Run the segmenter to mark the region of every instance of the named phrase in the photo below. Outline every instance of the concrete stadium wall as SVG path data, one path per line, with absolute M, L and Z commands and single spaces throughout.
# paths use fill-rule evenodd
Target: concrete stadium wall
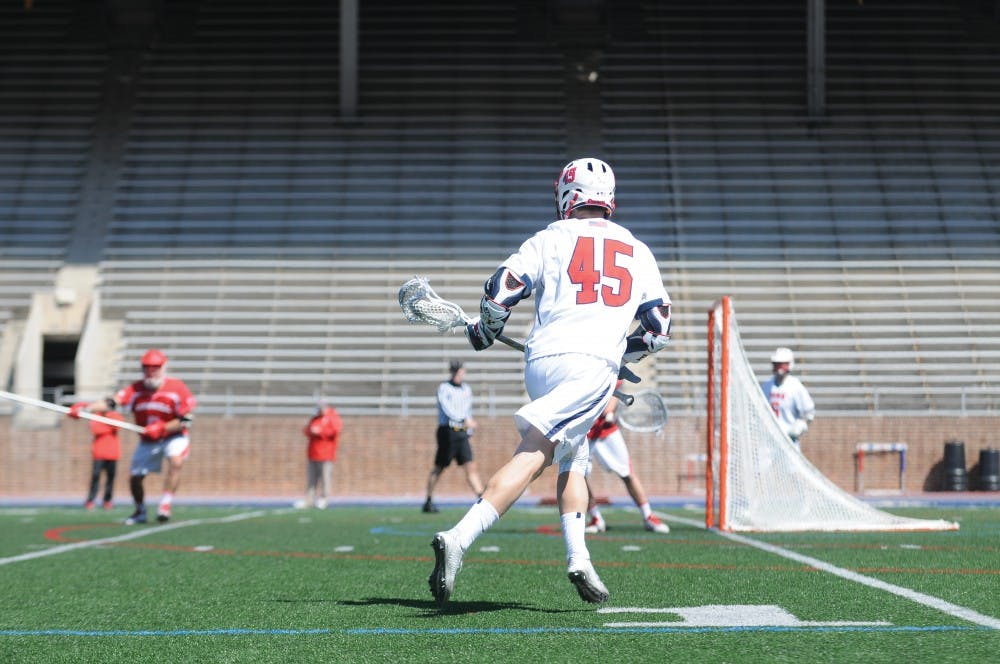
M 305 440 L 301 432 L 306 419 L 283 417 L 224 418 L 203 416 L 195 421 L 192 452 L 183 474 L 177 502 L 199 499 L 291 499 L 301 496 L 305 478 Z M 981 448 L 1000 447 L 1000 418 L 869 417 L 831 418 L 819 417 L 803 441 L 803 452 L 823 473 L 848 492 L 855 489 L 854 452 L 856 442 L 908 442 L 905 490 L 910 493 L 939 490 L 938 472 L 946 440 L 964 440 L 967 469 L 977 465 Z M 421 499 L 434 454 L 434 418 L 346 417 L 334 474 L 334 498 L 360 498 L 412 500 Z M 87 423 L 65 420 L 57 430 L 14 431 L 9 417 L 0 417 L 0 499 L 55 499 L 83 503 L 90 474 L 90 438 Z M 703 452 L 704 418 L 676 416 L 662 435 L 627 434 L 635 468 L 651 497 L 689 494 L 696 500 L 703 491 L 701 468 L 689 465 L 685 456 Z M 473 444 L 484 480 L 510 457 L 517 439 L 511 418 L 483 418 Z M 898 486 L 898 456 L 886 454 L 866 456 L 864 478 L 866 490 L 892 490 Z M 453 467 L 444 473 L 435 495 L 443 501 L 472 499 L 461 471 Z M 122 432 L 123 457 L 119 464 L 115 500 L 127 502 L 128 461 L 136 443 L 134 434 Z M 594 485 L 598 495 L 611 497 L 616 504 L 630 504 L 620 481 L 597 468 Z M 556 474 L 551 468 L 528 490 L 527 500 L 553 498 Z M 152 476 L 145 484 L 150 501 L 160 496 L 161 476 Z M 976 488 L 974 473 L 970 473 L 970 488 Z

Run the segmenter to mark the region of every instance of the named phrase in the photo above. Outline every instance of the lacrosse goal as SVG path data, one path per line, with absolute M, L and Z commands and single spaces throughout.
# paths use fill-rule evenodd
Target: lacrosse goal
M 787 532 L 800 531 L 888 531 L 955 530 L 959 525 L 948 521 L 905 518 L 881 511 L 845 492 L 826 477 L 803 456 L 781 429 L 760 387 L 745 353 L 730 298 L 724 297 L 709 310 L 708 342 L 707 447 L 706 476 L 706 527 L 729 531 Z

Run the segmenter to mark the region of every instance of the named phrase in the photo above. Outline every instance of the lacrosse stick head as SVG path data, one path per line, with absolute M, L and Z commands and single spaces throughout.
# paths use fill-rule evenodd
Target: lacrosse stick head
M 668 418 L 668 412 L 665 402 L 655 390 L 647 389 L 634 394 L 632 404 L 618 410 L 618 421 L 625 428 L 630 431 L 643 433 L 658 432 L 666 425 Z
M 398 294 L 399 303 L 405 317 L 411 323 L 421 323 L 435 327 L 442 333 L 456 327 L 464 326 L 470 320 L 457 304 L 442 299 L 434 292 L 426 278 L 415 276 L 400 287 Z

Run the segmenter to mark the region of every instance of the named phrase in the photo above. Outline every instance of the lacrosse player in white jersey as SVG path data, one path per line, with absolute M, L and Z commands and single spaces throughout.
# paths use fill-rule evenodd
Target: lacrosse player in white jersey
M 762 389 L 772 408 L 782 429 L 789 437 L 795 446 L 799 448 L 799 440 L 815 417 L 815 405 L 808 391 L 798 378 L 790 374 L 794 366 L 794 354 L 788 347 L 778 347 L 771 357 L 773 376 L 762 384 Z
M 524 242 L 485 283 L 479 316 L 466 327 L 466 336 L 477 352 L 490 347 L 503 329 L 514 305 L 534 294 L 536 299 L 536 320 L 525 346 L 524 384 L 531 401 L 514 413 L 521 440 L 511 459 L 490 478 L 480 499 L 452 529 L 437 533 L 432 541 L 436 562 L 429 580 L 431 592 L 440 605 L 450 598 L 464 554 L 476 538 L 492 526 L 550 464 L 558 464 L 557 497 L 567 555 L 567 575 L 584 602 L 601 603 L 610 595 L 593 567 L 585 540 L 588 494 L 585 478 L 589 459 L 586 433 L 610 400 L 622 362 L 634 362 L 662 349 L 670 339 L 670 301 L 651 250 L 626 229 L 609 219 L 615 208 L 615 180 L 611 168 L 601 160 L 583 157 L 566 165 L 555 184 L 557 220 Z

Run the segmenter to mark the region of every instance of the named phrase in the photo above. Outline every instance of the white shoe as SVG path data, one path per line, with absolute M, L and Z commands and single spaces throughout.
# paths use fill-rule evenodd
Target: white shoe
M 316 502 L 315 506 L 319 509 L 325 509 L 327 506 L 327 500 L 324 498 L 319 498 Z
M 307 506 L 307 502 L 302 499 L 298 499 L 300 500 L 296 500 L 293 504 L 294 509 L 305 509 Z
M 585 533 L 591 533 L 589 534 L 604 532 L 606 531 L 606 524 L 603 518 L 599 516 L 593 516 L 585 529 Z
M 608 600 L 609 592 L 601 581 L 589 560 L 579 563 L 571 564 L 568 570 L 568 578 L 575 586 L 582 600 L 591 603 L 602 603 Z
M 462 565 L 463 552 L 453 536 L 445 532 L 438 532 L 431 543 L 435 553 L 435 566 L 428 580 L 431 592 L 439 604 L 443 605 L 450 597 L 454 588 L 455 578 Z
M 644 520 L 644 526 L 646 530 L 663 534 L 668 534 L 670 531 L 669 527 L 665 524 L 657 517 L 652 515 Z

